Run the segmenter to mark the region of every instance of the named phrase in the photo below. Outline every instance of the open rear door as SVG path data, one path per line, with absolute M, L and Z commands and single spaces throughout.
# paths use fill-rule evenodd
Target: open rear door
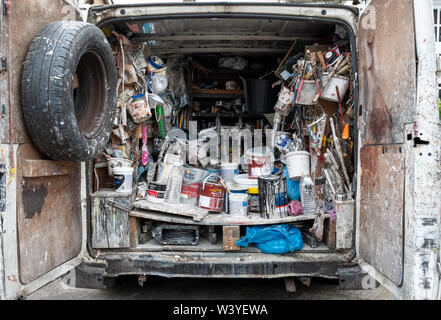
M 416 78 L 416 59 L 413 0 L 374 0 L 360 18 L 359 31 L 359 82 L 360 86 L 359 127 L 361 131 L 359 208 L 358 253 L 361 258 L 374 267 L 399 287 L 403 280 L 404 220 L 405 206 L 406 150 L 411 142 L 406 135 L 406 127 L 415 122 Z
M 42 156 L 34 147 L 28 135 L 23 119 L 21 103 L 22 71 L 28 48 L 35 35 L 49 23 L 62 20 L 67 21 L 81 20 L 78 8 L 72 6 L 71 2 L 47 0 L 36 1 L 32 0 L 9 1 L 1 15 L 1 39 L 0 54 L 8 68 L 0 79 L 0 94 L 2 109 L 2 128 L 0 136 L 0 163 L 5 164 L 5 171 L 2 175 L 6 186 L 6 205 L 0 214 L 0 245 L 0 255 L 4 260 L 0 262 L 0 294 L 0 298 L 13 299 L 30 293 L 67 272 L 80 263 L 86 247 L 85 209 L 84 200 L 85 179 L 84 167 L 80 162 L 52 161 Z

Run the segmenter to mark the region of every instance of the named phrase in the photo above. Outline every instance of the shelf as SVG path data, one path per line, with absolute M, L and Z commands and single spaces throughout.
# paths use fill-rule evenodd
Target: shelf
M 193 207 L 189 205 L 181 204 L 158 203 L 154 203 L 146 200 L 138 200 L 133 203 L 133 207 L 144 210 L 158 212 L 156 213 L 162 214 L 166 213 L 171 214 L 175 216 L 182 216 L 190 218 L 192 220 L 201 221 L 204 217 L 208 215 L 208 210 L 202 209 L 197 207 Z
M 193 98 L 217 98 L 232 99 L 245 96 L 244 95 L 244 91 L 242 90 L 236 90 L 214 89 L 210 89 L 194 88 L 192 94 Z
M 136 246 L 135 250 L 140 250 L 160 252 L 163 251 L 176 251 L 199 252 L 225 252 L 223 246 L 222 239 L 218 239 L 218 242 L 215 244 L 210 243 L 205 237 L 201 237 L 197 245 L 163 245 L 154 239 L 151 240 L 144 244 L 140 244 Z M 321 241 L 316 248 L 312 248 L 305 244 L 302 250 L 297 252 L 307 253 L 311 252 L 312 253 L 323 253 L 332 251 Z M 247 247 L 242 247 L 236 252 L 245 253 L 262 253 L 259 249 L 252 245 Z
M 129 214 L 130 216 L 135 217 L 159 221 L 182 224 L 201 225 L 219 225 L 226 226 L 249 225 L 269 225 L 290 223 L 315 220 L 315 216 L 290 216 L 285 218 L 273 219 L 264 219 L 257 215 L 249 216 L 241 218 L 236 218 L 232 217 L 228 214 L 223 213 L 219 214 L 212 214 L 210 213 L 201 220 L 197 222 L 190 217 L 179 216 L 172 214 L 147 210 L 138 210 L 134 209 Z M 325 218 L 329 218 L 329 215 L 325 215 Z
M 214 118 L 218 115 L 222 118 L 237 118 L 241 116 L 242 116 L 242 118 L 261 119 L 265 117 L 262 115 L 241 114 L 231 113 L 196 113 L 192 116 L 194 117 L 205 118 Z

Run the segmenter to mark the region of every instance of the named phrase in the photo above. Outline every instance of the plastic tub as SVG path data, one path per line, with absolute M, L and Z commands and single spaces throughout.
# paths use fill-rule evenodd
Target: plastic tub
M 269 147 L 258 147 L 247 150 L 246 155 L 246 162 L 248 165 L 248 170 L 249 178 L 253 179 L 257 179 L 258 177 L 263 176 L 270 175 L 272 172 L 274 160 L 274 156 Z
M 238 174 L 238 170 L 239 164 L 237 163 L 222 163 L 221 166 L 221 175 L 225 182 L 233 182 L 233 180 L 234 176 Z
M 115 181 L 116 192 L 125 193 L 131 193 L 132 191 L 133 173 L 134 169 L 130 167 L 124 167 L 120 168 L 114 168 L 113 170 L 113 174 Z
M 240 174 L 242 175 L 237 175 L 233 178 L 233 182 L 237 185 L 241 187 L 248 188 L 258 188 L 258 183 L 257 179 L 250 179 L 248 174 Z
M 133 165 L 132 161 L 129 160 L 124 158 L 109 158 L 107 159 L 108 167 L 108 172 L 109 176 L 112 176 L 113 174 L 113 169 L 116 168 L 123 168 L 123 167 L 127 168 L 131 168 Z
M 305 151 L 298 151 L 296 152 L 291 152 L 286 155 L 286 162 L 288 173 L 289 179 L 296 180 L 300 180 L 304 176 L 310 176 L 310 154 Z
M 229 196 L 229 212 L 232 217 L 244 217 L 247 215 L 248 207 L 248 194 L 236 193 L 234 193 Z

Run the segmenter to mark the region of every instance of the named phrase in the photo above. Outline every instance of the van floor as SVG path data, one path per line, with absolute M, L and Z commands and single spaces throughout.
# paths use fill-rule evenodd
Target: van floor
M 337 280 L 329 280 L 317 278 L 312 278 L 310 287 L 305 286 L 296 281 L 297 292 L 293 293 L 285 292 L 284 279 L 198 279 L 198 285 L 194 287 L 194 279 L 175 278 L 171 279 L 153 276 L 148 278 L 143 287 L 139 287 L 136 275 L 121 277 L 120 283 L 113 288 L 105 289 L 82 289 L 69 287 L 60 278 L 28 296 L 28 300 L 154 300 L 198 300 L 202 299 L 217 300 L 244 300 L 248 299 L 259 300 L 394 300 L 393 296 L 382 286 L 372 290 L 337 290 Z

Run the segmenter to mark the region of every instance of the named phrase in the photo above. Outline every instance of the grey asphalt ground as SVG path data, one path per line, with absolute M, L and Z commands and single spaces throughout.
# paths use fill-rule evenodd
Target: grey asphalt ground
M 170 279 L 158 277 L 149 277 L 142 288 L 138 284 L 137 277 L 123 277 L 118 285 L 112 288 L 101 290 L 72 288 L 68 286 L 59 278 L 26 298 L 30 300 L 198 300 L 202 299 L 217 300 L 225 299 L 230 300 L 331 300 L 393 300 L 394 298 L 383 286 L 372 290 L 353 291 L 337 289 L 337 281 L 313 278 L 309 288 L 296 281 L 297 292 L 293 293 L 286 292 L 283 279 L 175 279 Z

